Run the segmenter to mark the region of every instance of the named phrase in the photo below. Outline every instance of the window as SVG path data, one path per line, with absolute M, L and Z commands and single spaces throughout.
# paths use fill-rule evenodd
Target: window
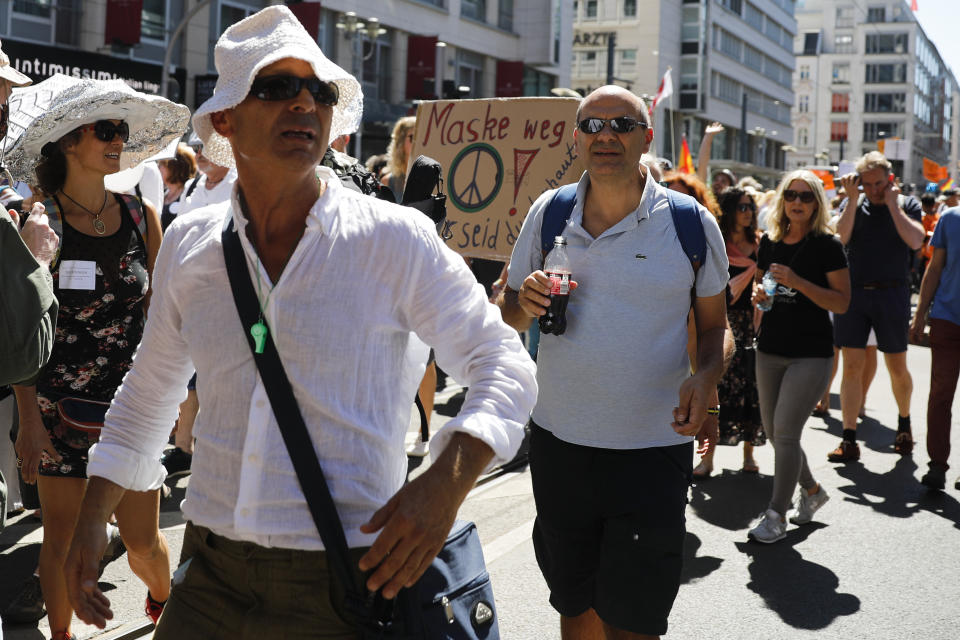
M 845 54 L 855 53 L 853 35 L 847 34 L 838 34 L 835 36 L 834 47 L 834 53 Z
M 498 26 L 502 29 L 513 31 L 514 7 L 514 0 L 499 0 L 498 7 Z
M 885 7 L 879 6 L 881 7 L 869 7 L 867 13 L 867 23 L 874 23 L 885 22 Z
M 719 98 L 735 104 L 739 104 L 741 100 L 741 85 L 737 82 L 721 74 L 714 74 L 715 84 L 714 94 Z
M 461 0 L 461 16 L 464 17 L 480 21 L 486 21 L 486 0 Z
M 636 0 L 624 0 L 623 7 L 623 13 L 624 17 L 636 17 Z
M 590 19 L 597 19 L 597 14 L 598 4 L 597 0 L 585 0 L 585 18 Z
M 721 0 L 721 4 L 725 7 L 739 15 L 742 13 L 742 0 Z
M 830 140 L 833 142 L 844 141 L 848 140 L 848 122 L 843 121 L 841 122 L 831 122 Z
M 802 80 L 809 79 L 810 75 L 810 65 L 801 65 L 799 68 L 799 78 Z
M 901 83 L 906 82 L 906 63 L 899 64 L 867 64 L 865 67 L 866 74 L 865 83 Z
M 900 132 L 901 128 L 900 123 L 894 122 L 864 122 L 863 142 L 874 142 L 877 140 L 887 138 L 900 137 Z
M 805 95 L 801 95 L 798 100 L 798 112 L 805 113 L 809 111 L 809 96 Z
M 866 37 L 866 44 L 865 53 L 869 54 L 888 53 L 907 53 L 909 41 L 909 34 L 905 33 L 890 33 L 888 34 L 868 34 Z
M 753 27 L 759 31 L 763 32 L 763 13 L 752 4 L 748 2 L 745 7 L 744 20 Z
M 854 6 L 847 6 L 843 7 L 837 7 L 836 9 L 835 28 L 852 28 L 854 25 L 855 14 L 854 16 Z
M 457 68 L 456 77 L 457 86 L 464 86 L 469 88 L 469 91 L 461 97 L 468 98 L 478 98 L 482 97 L 483 89 L 483 56 L 472 52 L 461 49 L 457 51 Z
M 846 84 L 850 82 L 850 63 L 834 63 L 832 71 L 832 82 L 839 84 L 841 83 Z
M 804 46 L 802 55 L 818 55 L 820 52 L 820 32 L 810 32 L 805 34 L 804 35 Z
M 700 14 L 698 6 L 685 6 L 682 10 L 681 40 L 684 42 L 698 42 L 700 38 Z
M 14 0 L 13 7 L 14 12 L 38 17 L 49 18 L 51 15 L 52 0 Z
M 727 55 L 739 61 L 741 57 L 742 41 L 737 37 L 726 31 L 721 31 L 720 50 Z
M 905 112 L 906 104 L 906 97 L 904 93 L 866 93 L 864 101 L 864 112 L 873 112 L 886 113 L 890 112 L 899 113 Z
M 631 67 L 635 65 L 637 60 L 637 49 L 630 49 L 628 50 L 623 50 L 619 51 L 620 63 L 623 66 L 627 66 Z
M 797 145 L 803 147 L 807 146 L 809 142 L 809 136 L 807 128 L 800 128 L 797 132 Z
M 365 59 L 363 63 L 362 87 L 365 98 L 386 101 L 390 101 L 391 79 L 392 75 L 390 67 L 391 53 L 391 44 L 390 33 L 379 36 L 375 42 L 363 42 L 363 52 Z
M 757 71 L 763 71 L 763 64 L 764 56 L 760 51 L 749 45 L 745 45 L 744 50 L 744 64 L 749 67 Z M 778 80 L 779 78 L 779 71 L 778 73 Z
M 55 36 L 55 42 L 59 44 L 64 44 L 74 46 L 79 46 L 79 34 L 81 23 L 82 13 L 81 0 L 58 0 L 56 13 Z
M 166 41 L 166 4 L 165 0 L 143 0 L 141 16 L 141 29 L 142 37 L 163 41 Z
M 228 27 L 241 20 L 258 11 L 260 9 L 238 5 L 229 5 L 223 2 L 220 7 L 220 12 L 219 33 L 222 34 Z M 212 61 L 213 56 L 209 57 Z
M 849 111 L 849 94 L 843 93 L 832 93 L 831 111 L 835 113 L 845 113 Z

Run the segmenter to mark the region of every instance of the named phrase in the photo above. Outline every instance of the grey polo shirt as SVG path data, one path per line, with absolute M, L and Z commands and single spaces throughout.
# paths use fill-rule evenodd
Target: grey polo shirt
M 667 446 L 689 442 L 691 438 L 677 435 L 671 427 L 673 409 L 678 403 L 678 388 L 689 375 L 686 322 L 695 272 L 677 239 L 665 188 L 647 179 L 638 209 L 594 239 L 583 227 L 583 203 L 589 179 L 585 172 L 580 180 L 574 210 L 563 233 L 572 265 L 572 277 L 580 286 L 571 294 L 567 312 L 567 330 L 562 336 L 541 335 L 537 362 L 539 395 L 532 419 L 564 441 L 593 447 L 628 449 Z M 540 234 L 543 213 L 554 192 L 548 190 L 531 207 L 515 244 L 509 268 L 508 285 L 517 291 L 530 273 L 542 268 Z M 696 275 L 697 297 L 708 297 L 724 292 L 728 278 L 728 264 L 725 247 L 716 219 L 704 208 L 699 208 L 708 246 L 706 259 Z

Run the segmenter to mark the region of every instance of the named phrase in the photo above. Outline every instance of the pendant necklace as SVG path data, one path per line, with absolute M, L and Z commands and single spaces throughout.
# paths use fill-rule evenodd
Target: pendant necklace
M 271 286 L 265 299 L 260 303 L 262 297 L 260 273 L 260 267 L 262 264 L 258 258 L 255 269 L 257 280 L 257 296 L 260 307 L 260 312 L 258 321 L 250 327 L 250 333 L 255 342 L 255 354 L 263 354 L 268 333 L 268 328 L 264 321 L 264 310 L 267 306 L 271 295 L 276 285 Z M 299 238 L 287 258 L 285 265 L 289 262 L 299 242 Z
M 92 222 L 94 229 L 98 235 L 104 235 L 106 228 L 104 223 L 101 219 L 101 217 L 107 201 L 107 193 L 105 190 L 103 203 L 97 213 L 95 213 L 78 202 L 61 189 L 61 193 L 74 204 L 95 218 Z

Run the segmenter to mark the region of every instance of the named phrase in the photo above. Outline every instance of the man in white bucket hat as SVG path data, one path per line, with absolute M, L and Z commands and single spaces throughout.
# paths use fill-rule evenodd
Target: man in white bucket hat
M 272 6 L 228 28 L 214 48 L 219 77 L 215 93 L 194 115 L 193 122 L 210 160 L 238 170 L 232 200 L 180 216 L 168 228 L 158 260 L 150 318 L 132 370 L 119 389 L 89 467 L 91 478 L 67 565 L 71 596 L 80 619 L 104 627 L 110 604 L 96 586 L 94 560 L 104 546 L 103 523 L 125 489 L 138 490 L 158 471 L 158 460 L 187 381 L 196 367 L 201 410 L 196 423 L 192 478 L 183 507 L 187 524 L 180 568 L 154 638 L 312 637 L 357 638 L 357 630 L 345 619 L 343 586 L 333 581 L 320 540 L 252 354 L 253 340 L 273 340 L 330 488 L 357 571 L 366 573 L 366 587 L 390 599 L 421 576 L 444 542 L 462 500 L 484 469 L 513 458 L 536 394 L 534 367 L 514 331 L 505 325 L 461 259 L 444 245 L 429 220 L 404 208 L 346 190 L 330 169 L 318 165 L 330 139 L 357 127 L 363 106 L 358 81 L 327 59 L 286 6 Z M 404 446 L 411 404 L 427 360 L 425 343 L 434 347 L 442 366 L 470 388 L 461 412 L 433 437 L 433 465 L 407 485 Z M 224 244 L 236 247 L 259 304 L 260 321 L 248 325 L 238 317 L 224 255 Z

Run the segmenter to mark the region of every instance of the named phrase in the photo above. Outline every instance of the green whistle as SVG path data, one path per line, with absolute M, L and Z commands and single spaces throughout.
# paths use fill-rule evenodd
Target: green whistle
M 255 354 L 262 354 L 265 346 L 268 330 L 265 324 L 261 322 L 258 322 L 250 327 L 250 333 L 255 342 Z

